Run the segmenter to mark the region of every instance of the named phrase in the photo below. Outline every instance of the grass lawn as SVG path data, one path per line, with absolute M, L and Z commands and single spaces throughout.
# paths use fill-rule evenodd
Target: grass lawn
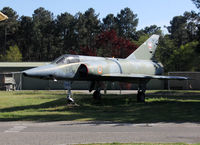
M 124 143 L 114 143 L 108 144 L 110 143 L 106 144 L 108 143 L 104 144 L 86 144 L 89 145 L 187 145 L 189 144 L 181 143 L 126 143 L 128 144 Z M 191 144 L 194 145 L 200 145 L 198 144 Z
M 110 143 L 106 144 L 108 143 L 104 144 L 86 144 L 89 145 L 187 145 L 189 144 L 181 143 L 126 143 L 128 144 L 124 143 L 114 143 L 108 144 Z M 198 144 L 191 144 L 194 145 L 200 145 Z
M 189 122 L 193 122 L 200 123 L 200 91 L 147 91 L 147 95 L 146 103 L 136 103 L 136 95 L 103 95 L 101 101 L 95 101 L 92 99 L 92 95 L 86 94 L 74 94 L 73 97 L 78 105 L 79 106 L 66 105 L 65 95 L 65 91 L 22 91 L 8 92 L 0 91 L 0 121 L 68 121 L 105 121 L 122 122 L 145 123 L 168 122 L 174 122 L 178 123 Z

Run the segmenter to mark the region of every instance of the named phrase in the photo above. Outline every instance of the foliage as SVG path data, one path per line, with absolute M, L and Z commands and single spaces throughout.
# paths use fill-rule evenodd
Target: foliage
M 122 37 L 128 38 L 132 38 L 134 37 L 136 32 L 136 28 L 138 24 L 137 14 L 134 14 L 129 8 L 125 8 L 124 10 L 123 8 L 117 16 L 116 19 L 117 27 L 118 35 Z
M 10 46 L 18 46 L 22 54 L 22 61 L 51 61 L 61 55 L 66 53 L 105 56 L 110 57 L 126 57 L 136 49 L 136 46 L 140 45 L 153 34 L 161 35 L 160 41 L 156 55 L 157 60 L 164 64 L 165 71 L 198 71 L 200 67 L 199 63 L 200 49 L 200 14 L 194 11 L 186 12 L 182 15 L 176 16 L 170 21 L 170 25 L 166 27 L 169 33 L 165 37 L 162 33 L 161 28 L 155 25 L 148 26 L 140 30 L 136 31 L 139 19 L 130 8 L 125 8 L 119 11 L 118 15 L 109 14 L 101 21 L 93 8 L 90 8 L 83 13 L 79 12 L 73 15 L 67 12 L 62 13 L 56 17 L 51 12 L 41 7 L 34 11 L 32 17 L 24 16 L 18 17 L 17 13 L 12 8 L 4 7 L 1 11 L 7 15 L 10 19 L 0 22 L 0 51 L 1 61 L 5 61 L 2 56 L 8 55 L 6 53 Z M 199 0 L 192 0 L 198 9 L 200 4 Z
M 196 7 L 200 9 L 200 0 L 192 0 L 193 2 L 196 6 Z
M 158 47 L 155 55 L 156 55 L 157 60 L 161 61 L 164 65 L 166 67 L 164 67 L 166 72 L 169 71 L 171 71 L 176 70 L 174 64 L 177 61 L 172 60 L 171 57 L 173 53 L 173 51 L 177 49 L 176 45 L 175 47 L 175 43 L 171 38 L 170 40 L 170 35 L 165 35 L 165 36 L 160 38 Z
M 156 53 L 156 55 L 157 59 L 161 61 L 165 66 L 165 71 L 186 71 L 190 70 L 193 71 L 199 68 L 193 64 L 198 64 L 199 60 L 197 55 L 195 52 L 195 50 L 199 44 L 199 42 L 197 41 L 190 42 L 184 45 L 182 45 L 179 47 L 176 46 L 176 42 L 172 39 L 171 40 L 169 35 L 166 35 L 166 36 L 160 39 L 158 50 Z
M 158 51 L 156 52 L 156 56 L 158 60 L 162 62 L 165 67 L 165 71 L 199 71 L 199 63 L 200 45 L 199 41 L 200 35 L 200 15 L 193 11 L 190 12 L 186 12 L 181 16 L 175 16 L 170 22 L 171 25 L 167 27 L 169 34 L 164 36 L 165 37 L 161 37 L 159 44 Z
M 117 16 L 112 15 L 114 14 L 108 14 L 104 19 L 103 17 L 102 29 L 105 31 L 111 30 L 115 30 L 117 33 L 117 35 L 126 39 L 135 39 L 136 37 L 136 28 L 138 24 L 138 21 L 137 14 L 134 14 L 132 10 L 129 8 L 125 8 L 121 10 L 120 13 L 117 14 Z
M 145 42 L 149 37 L 149 35 L 147 34 L 140 34 L 139 39 L 136 41 L 132 41 L 138 46 L 139 46 Z
M 195 50 L 199 43 L 198 41 L 194 41 L 190 42 L 184 45 L 181 45 L 178 50 L 174 52 L 175 56 L 174 60 L 175 59 L 176 59 L 178 63 L 179 67 L 179 70 L 184 71 L 190 70 L 192 71 L 199 70 L 199 65 L 195 66 L 192 64 L 199 64 L 200 62 L 198 57 L 196 53 L 195 55 Z
M 150 36 L 154 34 L 161 35 L 162 35 L 161 27 L 159 27 L 156 25 L 150 25 L 152 26 L 148 26 L 143 29 L 142 29 L 138 31 L 137 32 L 137 37 L 139 37 L 143 35 L 149 35 Z
M 162 34 L 161 27 L 159 27 L 155 25 L 151 25 L 151 26 L 148 27 L 148 26 L 143 29 L 140 30 L 136 32 L 136 37 L 137 39 L 132 41 L 134 42 L 137 46 L 139 46 L 147 40 L 151 35 L 156 34 L 161 36 Z
M 32 41 L 34 45 L 34 51 L 32 55 L 33 57 L 36 56 L 41 61 L 45 61 L 49 59 L 52 59 L 53 54 L 52 53 L 52 45 L 54 36 L 52 27 L 53 28 L 54 27 L 53 14 L 49 11 L 45 10 L 44 8 L 40 7 L 34 11 L 33 18 L 33 39 Z M 44 57 L 45 56 L 47 57 Z
M 10 49 L 6 51 L 6 55 L 2 56 L 1 57 L 1 61 L 16 62 L 21 62 L 22 60 L 22 55 L 17 45 L 13 45 L 15 46 L 10 46 Z
M 96 42 L 96 46 L 98 51 L 98 55 L 103 56 L 108 56 L 124 58 L 126 57 L 134 51 L 137 47 L 136 45 L 129 40 L 125 39 L 121 37 L 117 36 L 117 34 L 115 30 L 108 30 L 110 31 L 105 31 L 98 35 Z
M 0 55 L 5 55 L 7 49 L 9 49 L 9 46 L 12 46 L 16 44 L 18 36 L 17 38 L 17 36 L 18 28 L 19 24 L 17 20 L 18 18 L 17 12 L 16 12 L 12 9 L 8 7 L 4 7 L 1 11 L 2 12 L 10 18 L 4 21 L 1 21 L 0 26 Z
M 81 48 L 80 53 L 80 54 L 87 55 L 95 56 L 95 55 L 107 57 L 112 56 L 112 57 L 123 58 L 127 57 L 130 54 L 137 48 L 137 46 L 129 40 L 126 39 L 118 36 L 117 35 L 116 31 L 112 29 L 113 30 L 109 30 L 101 32 L 96 38 L 93 47 L 94 48 L 92 52 L 88 47 L 85 47 Z

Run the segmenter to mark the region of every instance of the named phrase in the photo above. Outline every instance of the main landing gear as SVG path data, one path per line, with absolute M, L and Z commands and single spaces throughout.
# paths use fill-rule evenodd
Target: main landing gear
M 93 97 L 96 101 L 97 100 L 101 100 L 101 95 L 100 90 L 96 90 L 95 92 L 94 90 Z
M 91 82 L 90 88 L 89 91 L 90 92 L 96 88 L 96 89 L 93 94 L 93 99 L 96 100 L 101 100 L 101 95 L 100 90 L 101 92 L 101 83 L 99 82 Z
M 146 84 L 140 84 L 138 88 L 137 98 L 137 102 L 145 102 L 145 94 L 146 88 Z

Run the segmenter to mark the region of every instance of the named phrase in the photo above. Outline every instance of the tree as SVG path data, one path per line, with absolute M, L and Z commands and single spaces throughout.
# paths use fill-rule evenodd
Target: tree
M 153 25 L 149 26 L 148 28 L 148 26 L 138 32 L 141 32 L 150 36 L 151 35 L 156 34 L 161 35 L 162 34 L 161 27 L 159 27 L 156 25 Z
M 89 51 L 95 51 L 93 47 L 95 41 L 95 37 L 97 36 L 100 31 L 100 20 L 98 19 L 98 15 L 96 14 L 95 13 L 94 9 L 90 8 L 83 14 L 82 13 L 78 13 L 75 15 L 76 23 L 75 29 L 76 39 L 76 48 L 83 48 L 87 47 Z
M 185 17 L 187 21 L 186 28 L 188 36 L 188 41 L 190 42 L 198 39 L 198 28 L 200 25 L 200 18 L 198 14 L 196 12 L 192 11 L 190 12 L 185 12 L 183 16 Z
M 173 54 L 174 50 L 177 50 L 178 49 L 176 45 L 175 46 L 175 41 L 172 39 L 171 39 L 170 35 L 165 35 L 164 37 L 160 37 L 158 46 L 155 56 L 156 56 L 156 60 L 160 61 L 164 66 L 165 72 L 172 71 L 177 71 L 176 66 L 176 61 L 174 59 Z M 173 58 L 173 59 L 171 58 L 172 56 Z
M 134 43 L 127 39 L 117 36 L 117 34 L 115 30 L 108 30 L 110 31 L 105 31 L 98 35 L 96 40 L 96 44 L 95 46 L 97 49 L 97 55 L 103 56 L 106 57 L 113 57 L 124 58 L 131 54 L 137 47 Z
M 6 51 L 6 55 L 5 56 L 1 56 L 1 60 L 3 61 L 14 62 L 21 62 L 22 60 L 22 55 L 17 45 L 13 45 L 15 46 L 11 46 L 9 47 L 10 49 Z
M 143 33 L 141 35 L 140 33 L 139 39 L 137 41 L 133 40 L 133 41 L 138 47 L 144 43 L 149 37 L 150 35 Z
M 31 17 L 23 16 L 22 16 L 19 21 L 18 38 L 18 44 L 21 49 L 21 50 L 23 57 L 23 61 L 31 61 L 33 56 L 34 56 L 34 52 L 33 51 L 34 47 L 33 40 L 33 21 Z
M 54 26 L 53 13 L 44 9 L 45 8 L 40 7 L 34 11 L 33 18 L 33 33 L 34 31 L 33 37 L 34 49 L 35 55 L 34 55 L 38 61 L 46 61 L 52 58 L 54 53 L 56 53 L 52 50 L 52 46 L 54 34 L 53 35 Z M 44 57 L 45 56 L 47 57 Z
M 113 14 L 108 14 L 105 18 L 101 19 L 103 20 L 102 27 L 103 31 L 109 30 L 116 29 L 116 19 Z
M 198 70 L 196 66 L 199 66 L 199 54 L 200 52 L 199 47 L 200 49 L 199 38 L 200 38 L 199 33 L 200 23 L 199 14 L 193 11 L 189 12 L 185 12 L 182 16 L 175 16 L 170 22 L 171 25 L 167 27 L 169 34 L 164 37 L 161 37 L 159 44 L 158 50 L 156 54 L 158 60 L 162 62 L 165 67 L 166 71 L 193 71 Z
M 75 26 L 76 22 L 75 21 L 74 16 L 73 16 L 70 14 L 66 12 L 65 13 L 61 13 L 63 14 L 57 16 L 56 24 L 56 28 L 58 32 L 58 39 L 59 39 L 58 43 L 59 43 L 58 47 L 60 48 L 59 55 L 61 55 L 61 54 L 70 52 L 70 51 L 75 49 L 76 39 L 74 32 L 75 30 Z
M 9 46 L 14 45 L 16 44 L 17 40 L 18 23 L 17 18 L 18 20 L 18 16 L 17 14 L 12 8 L 8 7 L 5 7 L 0 11 L 9 17 L 10 18 L 6 20 L 1 22 L 0 25 L 0 54 L 5 55 L 6 50 L 9 49 Z
M 151 25 L 151 26 L 148 27 L 148 26 L 143 29 L 140 30 L 136 32 L 136 37 L 137 39 L 132 41 L 134 42 L 137 46 L 139 46 L 147 40 L 151 35 L 156 34 L 160 35 L 161 37 L 162 33 L 161 28 L 155 25 Z
M 92 50 L 92 46 L 95 38 L 98 33 L 99 33 L 100 27 L 100 21 L 98 20 L 98 16 L 100 15 L 95 14 L 95 10 L 93 8 L 89 8 L 84 14 L 84 17 L 86 21 L 85 22 L 85 26 L 87 30 L 87 46 L 88 46 L 90 50 Z
M 199 10 L 200 8 L 200 0 L 192 0 L 192 1 L 196 6 Z
M 187 25 L 187 19 L 183 16 L 176 16 L 171 20 L 173 21 L 170 21 L 171 26 L 167 27 L 168 30 L 171 34 L 172 40 L 173 38 L 176 42 L 178 46 L 180 46 L 186 44 L 188 40 Z
M 183 45 L 179 48 L 180 49 L 176 51 L 175 55 L 177 54 L 177 56 L 175 56 L 175 59 L 176 61 L 178 58 L 180 70 L 183 71 L 196 71 L 200 70 L 200 68 L 198 67 L 200 67 L 199 63 L 200 63 L 199 59 L 199 55 L 196 53 L 195 52 L 196 47 L 200 44 L 199 43 L 198 41 L 194 41 L 190 42 L 186 43 L 188 44 Z
M 137 14 L 134 14 L 131 10 L 130 8 L 123 8 L 125 9 L 121 10 L 119 14 L 118 13 L 116 19 L 117 27 L 118 35 L 127 39 L 135 38 L 136 30 L 137 24 L 138 26 L 138 21 Z

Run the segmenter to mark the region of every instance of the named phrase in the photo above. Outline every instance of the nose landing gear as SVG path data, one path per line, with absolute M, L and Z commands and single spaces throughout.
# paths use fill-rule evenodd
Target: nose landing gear
M 71 86 L 72 82 L 69 81 L 65 81 L 64 84 L 65 89 L 67 93 L 67 94 L 66 98 L 68 103 L 70 103 L 74 104 L 75 103 L 72 97 L 71 96 Z

